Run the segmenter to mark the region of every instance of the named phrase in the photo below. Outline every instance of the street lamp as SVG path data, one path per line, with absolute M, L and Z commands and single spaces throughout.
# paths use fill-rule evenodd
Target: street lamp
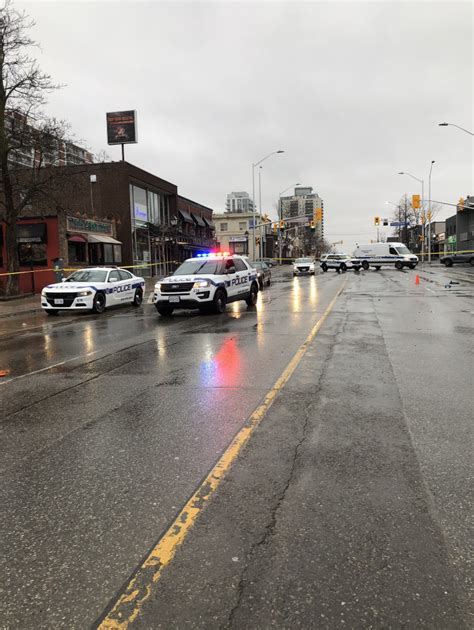
M 424 214 L 424 180 L 417 177 L 407 172 L 400 172 L 397 174 L 401 175 L 405 175 L 409 176 L 414 179 L 420 183 L 421 183 L 421 202 L 422 214 Z M 422 220 L 422 252 L 421 250 L 422 256 L 422 262 L 424 259 L 424 223 Z
M 435 160 L 432 160 L 430 165 L 429 180 L 429 189 L 428 212 L 428 222 L 429 220 L 428 227 L 428 262 L 431 263 L 431 177 L 433 165 L 435 162 Z
M 267 159 L 273 155 L 277 154 L 284 153 L 284 150 L 278 150 L 270 153 L 255 163 L 252 164 L 252 193 L 253 215 L 253 219 L 252 236 L 253 240 L 252 247 L 252 259 L 255 260 L 255 223 L 256 219 L 255 206 L 255 181 L 254 170 L 256 166 L 257 166 Z
M 442 122 L 444 123 L 439 123 L 438 126 L 442 126 L 444 127 L 449 126 L 453 126 L 459 129 L 472 136 L 474 136 L 474 133 L 456 124 L 452 123 Z
M 282 209 L 281 196 L 290 189 L 294 187 L 295 186 L 299 186 L 300 184 L 299 182 L 289 186 L 279 193 L 279 198 L 278 217 L 280 222 L 283 219 L 282 214 Z M 282 263 L 282 238 L 283 234 L 279 227 L 279 252 L 280 266 Z

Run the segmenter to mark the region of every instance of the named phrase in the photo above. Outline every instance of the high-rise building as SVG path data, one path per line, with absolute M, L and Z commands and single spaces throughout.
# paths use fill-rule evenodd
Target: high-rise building
M 242 213 L 253 212 L 253 203 L 248 193 L 244 191 L 239 192 L 232 192 L 227 195 L 226 202 L 226 213 Z
M 42 147 L 43 153 L 41 154 L 35 142 L 35 124 L 23 114 L 15 111 L 6 113 L 5 124 L 5 132 L 11 143 L 12 147 L 9 156 L 9 164 L 14 167 L 31 168 L 41 166 L 59 166 L 89 164 L 94 163 L 94 157 L 91 152 L 73 143 L 60 139 L 56 140 L 51 136 L 49 141 Z
M 301 221 L 289 221 L 288 226 L 293 230 L 290 232 L 295 252 L 303 254 L 310 254 L 318 251 L 318 244 L 324 239 L 324 202 L 318 194 L 314 192 L 312 187 L 295 187 L 293 195 L 280 198 L 280 215 L 282 219 L 295 219 L 299 217 Z M 314 222 L 314 232 L 308 227 L 313 220 Z

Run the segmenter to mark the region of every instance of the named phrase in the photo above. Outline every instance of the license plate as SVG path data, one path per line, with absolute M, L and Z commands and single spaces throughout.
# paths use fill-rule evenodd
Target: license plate
M 64 299 L 54 299 L 54 304 L 57 305 L 63 305 L 64 303 Z
M 169 302 L 172 303 L 179 303 L 180 301 L 180 297 L 178 296 L 170 296 L 169 298 Z

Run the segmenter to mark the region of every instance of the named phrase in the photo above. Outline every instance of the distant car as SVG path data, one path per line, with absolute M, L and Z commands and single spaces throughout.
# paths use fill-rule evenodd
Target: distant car
M 346 254 L 328 254 L 321 257 L 320 262 L 320 266 L 323 272 L 326 272 L 330 269 L 334 269 L 340 272 L 344 272 L 350 269 L 357 271 L 359 271 L 361 267 L 361 261 Z
M 451 267 L 454 263 L 468 263 L 472 266 L 474 266 L 474 254 L 470 253 L 462 254 L 453 253 L 440 257 L 440 262 L 447 267 Z
M 121 304 L 132 304 L 139 307 L 142 303 L 145 291 L 145 282 L 144 278 L 136 276 L 128 270 L 112 267 L 96 267 L 77 270 L 61 282 L 48 285 L 41 292 L 41 307 L 49 315 L 56 315 L 61 311 L 67 311 L 90 310 L 96 313 L 101 313 L 108 307 Z
M 269 265 L 262 261 L 256 261 L 250 263 L 253 268 L 257 270 L 257 278 L 259 285 L 260 289 L 264 289 L 264 285 L 270 286 L 271 282 L 271 271 Z
M 198 309 L 202 312 L 212 311 L 216 313 L 225 313 L 227 303 L 243 300 L 250 308 L 256 304 L 259 288 L 257 280 L 257 271 L 246 258 L 238 255 L 232 255 L 228 252 L 202 254 L 186 260 L 175 270 L 173 274 L 156 283 L 154 291 L 153 301 L 159 314 L 165 317 L 170 316 L 175 309 Z
M 293 263 L 293 274 L 294 276 L 302 274 L 308 274 L 315 275 L 315 262 L 314 258 L 308 257 L 306 258 L 300 258 L 296 259 Z
M 277 262 L 273 259 L 269 258 L 262 258 L 258 259 L 258 262 L 263 262 L 267 264 L 270 267 L 276 266 Z

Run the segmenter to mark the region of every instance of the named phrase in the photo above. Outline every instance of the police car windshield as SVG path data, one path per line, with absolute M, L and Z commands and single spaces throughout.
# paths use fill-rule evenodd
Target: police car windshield
M 294 261 L 297 263 L 310 263 L 314 261 L 310 258 L 301 258 Z
M 223 261 L 221 260 L 188 260 L 178 267 L 172 275 L 193 275 L 200 274 L 219 275 L 224 272 Z
M 98 269 L 86 269 L 77 271 L 67 278 L 66 282 L 105 282 L 107 277 L 107 271 Z

